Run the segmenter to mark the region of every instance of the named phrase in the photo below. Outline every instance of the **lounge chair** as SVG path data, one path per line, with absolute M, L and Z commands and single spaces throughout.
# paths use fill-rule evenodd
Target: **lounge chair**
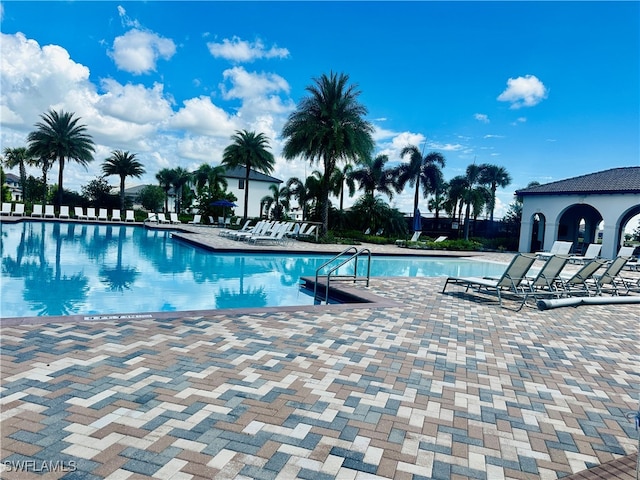
M 45 205 L 44 215 L 44 218 L 55 218 L 55 214 L 54 207 L 53 205 Z
M 536 260 L 536 256 L 532 254 L 516 254 L 500 278 L 462 277 L 448 277 L 443 288 L 442 293 L 446 291 L 447 286 L 451 284 L 465 286 L 467 292 L 472 286 L 479 291 L 483 289 L 489 292 L 495 292 L 498 297 L 499 304 L 502 308 L 502 294 L 505 293 L 515 295 L 521 299 L 525 297 L 522 301 L 520 308 L 530 293 L 525 290 L 521 285 L 525 281 L 526 275 L 530 268 Z
M 98 218 L 95 211 L 95 208 L 91 207 L 88 207 L 86 216 L 87 220 L 98 220 Z
M 598 257 L 600 255 L 602 244 L 589 244 L 589 245 L 584 255 L 580 256 L 576 255 L 569 256 L 569 263 L 581 263 L 583 264 Z
M 25 211 L 25 205 L 22 203 L 16 203 L 14 206 L 14 210 L 12 214 L 12 215 L 17 216 L 23 216 Z
M 562 291 L 558 289 L 558 284 L 560 277 L 562 271 L 569 260 L 569 256 L 565 255 L 555 255 L 548 258 L 545 263 L 539 271 L 534 277 L 526 277 L 523 286 L 529 291 L 523 290 L 522 308 L 529 297 L 534 297 L 536 300 L 542 297 L 561 297 Z
M 2 204 L 2 208 L 0 212 L 0 215 L 5 215 L 9 216 L 11 215 L 12 205 L 11 203 L 7 203 L 3 202 Z
M 252 236 L 267 235 L 271 230 L 273 226 L 274 222 L 264 221 L 260 221 L 252 228 L 250 228 L 245 231 L 230 231 L 226 236 L 235 240 L 246 240 Z
M 133 210 L 126 210 L 125 221 L 126 222 L 135 222 L 135 215 Z
M 594 259 L 584 265 L 577 271 L 571 275 L 566 276 L 560 275 L 557 281 L 557 287 L 562 289 L 564 295 L 568 295 L 579 294 L 591 296 L 593 292 L 588 282 L 597 270 L 607 263 L 606 261 L 599 259 Z
M 237 234 L 242 234 L 250 232 L 255 227 L 251 227 L 251 220 L 247 220 L 243 226 L 239 229 L 223 229 L 219 231 L 219 235 L 225 237 L 231 237 Z
M 69 206 L 62 206 L 61 205 L 60 210 L 58 217 L 61 219 L 70 219 Z
M 434 243 L 437 243 L 445 241 L 448 237 L 446 236 L 440 236 L 434 240 Z
M 173 224 L 179 224 L 183 223 L 179 220 L 177 213 L 170 213 L 170 217 L 169 222 Z
M 317 227 L 316 225 L 309 225 L 306 231 L 300 231 L 298 235 L 298 238 L 308 238 L 314 235 L 315 235 L 315 231 Z
M 420 237 L 422 232 L 420 231 L 415 231 L 412 236 L 408 241 L 406 240 L 401 240 L 403 239 L 396 240 L 395 244 L 398 246 L 405 246 L 410 242 L 414 242 L 418 241 L 419 237 Z
M 156 215 L 158 223 L 170 223 L 170 220 L 167 219 L 165 213 L 157 213 Z
M 42 217 L 43 215 L 43 205 L 39 204 L 34 204 L 33 206 L 33 210 L 31 214 L 32 217 Z
M 286 235 L 290 230 L 294 224 L 287 222 L 283 222 L 278 224 L 266 235 L 252 235 L 246 240 L 250 243 L 267 242 L 268 243 L 281 244 L 285 243 Z
M 112 210 L 111 221 L 118 221 L 118 222 L 122 221 L 121 216 L 120 210 L 118 209 L 114 209 Z
M 82 220 L 86 220 L 88 219 L 86 214 L 84 212 L 82 207 L 80 207 L 76 206 L 75 208 L 74 206 L 74 213 L 77 219 Z
M 201 215 L 199 214 L 195 214 L 193 220 L 189 221 L 188 224 L 201 224 Z
M 555 241 L 551 248 L 549 252 L 536 252 L 535 254 L 538 258 L 542 259 L 546 259 L 553 255 L 565 255 L 569 254 L 572 246 L 574 242 L 560 241 Z
M 103 208 L 100 208 L 98 214 L 97 219 L 101 221 L 108 221 L 108 213 L 107 209 Z
M 621 246 L 617 254 L 617 257 L 622 257 L 620 256 L 627 257 L 632 257 L 636 247 L 632 246 Z
M 630 291 L 630 287 L 635 280 L 627 279 L 619 275 L 631 257 L 626 256 L 617 256 L 614 260 L 607 264 L 604 271 L 600 274 L 591 276 L 593 278 L 588 282 L 596 288 L 596 294 L 600 295 L 603 293 L 610 293 L 617 296 L 623 288 L 627 294 Z

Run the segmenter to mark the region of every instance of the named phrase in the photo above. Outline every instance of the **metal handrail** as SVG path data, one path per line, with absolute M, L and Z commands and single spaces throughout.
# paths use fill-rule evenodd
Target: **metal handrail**
M 339 277 L 335 276 L 333 278 L 353 279 L 354 283 L 358 280 L 357 274 L 358 270 L 358 258 L 362 255 L 367 255 L 367 275 L 360 280 L 366 280 L 366 286 L 369 287 L 371 260 L 371 253 L 370 249 L 366 248 L 359 250 L 354 246 L 352 246 L 339 253 L 324 263 L 316 269 L 314 288 L 314 300 L 317 299 L 318 279 L 320 271 L 331 263 L 352 252 L 353 252 L 350 256 L 338 264 L 333 266 L 326 274 L 327 282 L 326 281 L 325 301 L 328 305 L 329 297 L 329 292 L 331 277 L 334 272 L 351 261 L 355 260 L 353 275 L 344 275 Z

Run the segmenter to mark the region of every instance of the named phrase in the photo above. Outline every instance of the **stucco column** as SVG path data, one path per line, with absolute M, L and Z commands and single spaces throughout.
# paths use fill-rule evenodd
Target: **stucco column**
M 601 253 L 600 256 L 604 258 L 612 259 L 616 256 L 618 249 L 618 239 L 616 235 L 616 224 L 614 218 L 605 218 L 604 221 L 603 237 Z

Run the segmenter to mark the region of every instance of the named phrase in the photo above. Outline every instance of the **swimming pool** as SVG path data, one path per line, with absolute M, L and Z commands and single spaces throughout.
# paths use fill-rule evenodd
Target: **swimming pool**
M 170 232 L 126 225 L 26 221 L 13 224 L 0 223 L 2 270 L 0 278 L 0 318 L 81 314 L 86 315 L 279 306 L 313 305 L 313 298 L 299 288 L 300 276 L 313 276 L 317 267 L 326 261 L 331 255 L 303 255 L 214 253 L 172 238 Z M 402 257 L 373 257 L 371 276 L 421 276 L 472 275 L 477 276 L 500 275 L 504 266 L 467 260 Z

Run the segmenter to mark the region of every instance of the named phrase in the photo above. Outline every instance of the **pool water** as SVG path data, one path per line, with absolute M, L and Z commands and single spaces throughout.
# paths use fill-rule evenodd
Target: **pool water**
M 251 307 L 310 305 L 314 303 L 312 296 L 300 289 L 300 276 L 314 276 L 316 268 L 329 259 L 330 255 L 235 254 L 215 253 L 172 238 L 170 232 L 148 229 L 138 226 L 27 221 L 13 224 L 0 223 L 2 267 L 0 279 L 0 317 L 51 316 L 79 314 L 93 315 Z M 504 266 L 467 260 L 417 258 L 413 257 L 372 257 L 371 276 L 478 276 L 501 275 Z

